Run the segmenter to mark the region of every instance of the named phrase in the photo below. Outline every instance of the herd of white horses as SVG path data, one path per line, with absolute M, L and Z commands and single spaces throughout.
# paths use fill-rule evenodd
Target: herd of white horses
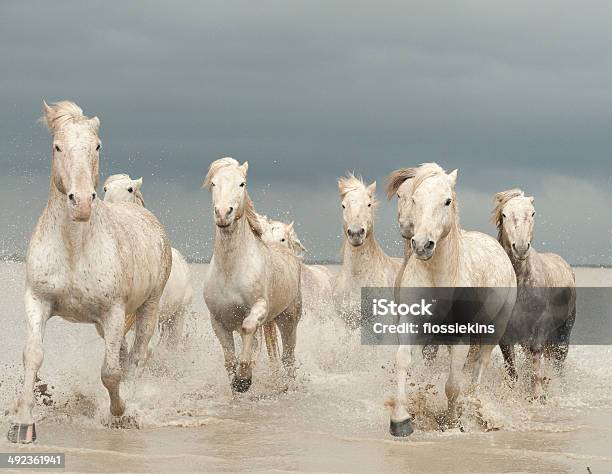
M 209 311 L 212 328 L 221 345 L 232 392 L 246 392 L 251 385 L 253 360 L 257 345 L 265 343 L 270 359 L 280 359 L 289 376 L 293 376 L 298 326 L 305 304 L 313 312 L 326 301 L 350 329 L 359 326 L 361 287 L 497 287 L 507 289 L 494 311 L 499 328 L 511 323 L 514 305 L 530 306 L 528 287 L 576 287 L 571 267 L 556 254 L 538 254 L 531 246 L 535 212 L 533 199 L 516 188 L 496 194 L 493 222 L 498 227 L 498 239 L 460 229 L 455 185 L 458 171 L 447 173 L 435 163 L 396 170 L 388 177 L 387 198 L 397 197 L 399 226 L 404 242 L 404 258 L 392 258 L 385 253 L 374 237 L 374 215 L 377 204 L 375 183 L 368 185 L 351 174 L 338 180 L 343 219 L 342 265 L 334 276 L 326 267 L 302 263 L 303 247 L 291 223 L 287 224 L 257 214 L 247 190 L 248 163 L 225 157 L 212 162 L 203 183 L 211 192 L 215 227 L 214 251 L 204 283 L 204 299 Z M 25 300 L 27 338 L 23 352 L 24 386 L 16 402 L 8 437 L 11 442 L 29 443 L 37 439 L 33 415 L 35 381 L 43 359 L 43 339 L 46 323 L 54 314 L 70 321 L 94 324 L 106 347 L 100 378 L 110 397 L 110 413 L 119 426 L 126 408 L 119 391 L 122 379 L 138 376 L 149 354 L 151 337 L 159 330 L 160 340 L 177 342 L 183 335 L 185 318 L 192 303 L 192 283 L 189 268 L 180 252 L 172 247 L 162 225 L 143 203 L 142 179 L 134 180 L 124 174 L 111 176 L 104 184 L 104 200 L 97 199 L 96 189 L 99 183 L 100 120 L 86 117 L 76 103 L 65 101 L 45 106 L 43 119 L 52 134 L 52 168 L 48 201 L 32 235 L 27 254 Z M 471 370 L 470 392 L 477 390 L 495 344 L 449 345 L 450 363 L 445 389 L 448 402 L 448 420 L 455 421 L 466 389 L 462 374 Z M 407 437 L 413 430 L 406 389 L 409 368 L 419 354 L 430 358 L 436 351 L 414 346 L 399 346 L 396 359 L 397 393 L 386 402 L 390 410 L 390 434 Z M 532 383 L 535 399 L 544 396 L 542 358 L 548 354 L 561 364 L 567 353 L 567 344 L 549 351 L 545 343 L 524 346 L 533 363 Z M 575 293 L 569 309 L 550 328 L 550 317 L 528 322 L 536 332 L 570 332 L 575 315 Z M 510 379 L 517 377 L 514 361 L 514 346 L 499 341 Z M 241 337 L 240 352 L 236 354 L 234 332 Z M 552 311 L 544 301 L 541 312 Z

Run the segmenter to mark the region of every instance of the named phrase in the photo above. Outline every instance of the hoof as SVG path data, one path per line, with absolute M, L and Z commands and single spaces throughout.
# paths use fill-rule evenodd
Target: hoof
M 250 387 L 252 382 L 252 378 L 240 378 L 236 376 L 235 376 L 232 382 L 232 386 L 233 390 L 240 393 L 244 393 L 248 391 Z
M 113 416 L 110 421 L 109 427 L 113 429 L 140 429 L 139 423 L 134 416 L 128 415 L 123 415 L 121 416 Z
M 407 419 L 402 421 L 396 422 L 392 420 L 390 422 L 390 428 L 389 430 L 391 435 L 395 437 L 408 437 L 413 433 L 414 429 L 410 419 Z
M 11 423 L 7 436 L 8 440 L 13 443 L 21 443 L 25 444 L 32 443 L 36 440 L 36 433 L 35 424 L 29 424 Z

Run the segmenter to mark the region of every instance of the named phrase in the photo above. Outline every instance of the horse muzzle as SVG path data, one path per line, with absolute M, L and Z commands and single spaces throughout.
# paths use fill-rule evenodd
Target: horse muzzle
M 351 245 L 356 247 L 361 246 L 365 242 L 366 232 L 365 228 L 361 227 L 362 228 L 356 229 L 349 228 L 346 232 L 348 240 Z
M 527 244 L 521 244 L 517 245 L 516 243 L 512 243 L 512 252 L 515 258 L 519 260 L 524 260 L 527 258 L 530 248 L 530 242 L 525 243 Z
M 85 199 L 74 193 L 70 193 L 68 197 L 70 208 L 70 216 L 73 221 L 78 222 L 88 222 L 91 216 L 93 202 L 96 196 L 95 192 L 86 194 Z
M 434 254 L 435 250 L 436 244 L 433 240 L 427 239 L 415 239 L 414 236 L 411 240 L 411 244 L 414 254 L 417 259 L 423 260 L 427 260 L 431 259 Z

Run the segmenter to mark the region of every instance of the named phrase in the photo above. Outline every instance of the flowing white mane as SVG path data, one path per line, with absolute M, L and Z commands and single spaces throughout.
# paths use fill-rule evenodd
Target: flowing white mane
M 92 119 L 84 115 L 82 110 L 78 105 L 71 101 L 60 101 L 49 105 L 45 101 L 44 104 L 45 115 L 40 119 L 46 124 L 50 131 L 54 134 L 61 130 L 67 123 L 80 123 L 89 122 L 93 131 L 97 133 L 100 123 L 96 116 Z
M 524 192 L 520 189 L 515 188 L 499 192 L 495 195 L 494 200 L 495 206 L 492 212 L 491 219 L 491 223 L 495 225 L 499 230 L 501 230 L 503 219 L 502 212 L 505 205 L 512 199 L 518 197 L 524 197 Z M 500 235 L 501 238 L 501 232 Z
M 338 179 L 338 187 L 340 196 L 343 200 L 349 192 L 359 190 L 363 190 L 368 191 L 368 186 L 363 180 L 361 176 L 356 176 L 352 173 L 348 171 L 347 175 Z M 372 202 L 372 206 L 375 207 L 379 204 L 374 193 L 371 196 Z
M 386 191 L 388 199 L 391 199 L 397 192 L 399 188 L 406 180 L 411 179 L 413 180 L 413 185 L 411 189 L 412 194 L 420 185 L 424 180 L 430 177 L 446 173 L 437 163 L 423 163 L 417 167 L 403 168 L 394 171 L 388 176 Z

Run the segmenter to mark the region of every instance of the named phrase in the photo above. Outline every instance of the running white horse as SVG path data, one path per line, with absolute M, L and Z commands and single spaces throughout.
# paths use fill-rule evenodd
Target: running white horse
M 303 265 L 302 270 L 301 281 L 304 309 L 307 314 L 314 313 L 321 313 L 327 306 L 332 304 L 333 300 L 333 293 L 332 284 L 333 276 L 329 269 L 322 265 Z M 266 242 L 270 242 L 279 243 L 289 249 L 297 256 L 301 257 L 306 250 L 302 244 L 294 228 L 294 222 L 287 224 L 277 220 L 273 220 L 265 216 L 258 215 L 263 232 L 262 239 Z
M 279 328 L 282 340 L 282 362 L 292 372 L 295 359 L 294 352 L 296 343 L 297 327 L 302 311 L 302 299 L 300 287 L 301 260 L 283 246 L 264 242 L 261 238 L 262 230 L 246 187 L 248 163 L 239 164 L 234 158 L 225 157 L 217 160 L 211 164 L 203 185 L 211 190 L 214 218 L 216 225 L 214 251 L 204 286 L 204 298 L 210 312 L 212 327 L 223 348 L 226 369 L 232 381 L 232 389 L 238 392 L 247 392 L 252 382 L 252 356 L 258 328 L 263 327 L 269 341 L 268 352 L 272 355 L 275 345 L 276 332 L 275 325 Z M 242 339 L 242 347 L 237 365 L 233 335 L 234 330 L 239 332 Z
M 510 376 L 516 378 L 514 351 L 514 342 L 519 342 L 531 357 L 533 368 L 532 381 L 533 399 L 544 400 L 542 355 L 552 359 L 560 369 L 567 355 L 570 335 L 576 315 L 576 301 L 575 278 L 573 271 L 568 263 L 558 255 L 553 253 L 539 253 L 531 246 L 535 217 L 534 198 L 525 196 L 521 189 L 511 189 L 495 194 L 495 206 L 491 219 L 498 229 L 498 239 L 508 255 L 516 272 L 518 288 L 518 293 L 515 308 L 504 338 L 508 337 L 512 339 L 509 343 L 500 345 Z
M 448 174 L 434 162 L 415 168 L 398 169 L 390 175 L 387 190 L 388 196 L 398 195 L 398 218 L 403 237 L 410 238 L 412 250 L 398 284 L 402 287 L 500 287 L 500 293 L 494 304 L 488 308 L 488 314 L 494 315 L 496 324 L 496 334 L 503 334 L 516 299 L 516 278 L 510 261 L 500 245 L 490 236 L 477 232 L 467 232 L 460 229 L 457 198 L 454 189 L 457 177 L 457 170 Z M 396 358 L 397 392 L 396 397 L 388 402 L 391 409 L 390 433 L 395 436 L 408 436 L 413 430 L 407 406 L 406 383 L 408 370 L 419 351 L 419 346 L 400 345 Z M 467 358 L 470 345 L 450 345 L 450 369 L 445 388 L 448 401 L 448 419 L 455 422 L 462 389 L 462 369 Z M 495 344 L 484 344 L 477 347 L 472 377 L 474 388 L 478 386 Z
M 382 249 L 376 240 L 374 234 L 374 210 L 377 205 L 376 194 L 376 182 L 366 185 L 363 181 L 351 174 L 337 180 L 342 204 L 344 237 L 342 249 L 343 261 L 340 269 L 333 283 L 334 305 L 337 313 L 352 327 L 356 327 L 360 324 L 361 287 L 393 287 L 397 275 L 402 263 L 401 259 L 393 258 L 387 255 Z
M 176 249 L 172 247 L 172 265 L 171 272 L 159 303 L 159 328 L 161 341 L 170 344 L 175 345 L 183 335 L 184 322 L 192 303 L 193 294 L 190 269 L 182 254 Z M 144 207 L 144 200 L 141 189 L 143 181 L 142 177 L 137 180 L 133 180 L 126 174 L 118 174 L 108 177 L 104 184 L 104 201 L 112 203 L 121 202 L 130 202 Z
M 63 101 L 52 105 L 44 104 L 44 118 L 53 136 L 52 149 L 53 155 L 49 198 L 32 236 L 27 253 L 25 302 L 27 338 L 23 354 L 24 374 L 23 390 L 17 401 L 12 425 L 7 438 L 13 442 L 32 442 L 35 438 L 35 429 L 32 415 L 34 382 L 43 360 L 43 339 L 46 323 L 50 317 L 57 315 L 69 321 L 94 324 L 105 343 L 105 355 L 100 377 L 110 396 L 110 413 L 116 417 L 123 415 L 125 408 L 119 389 L 125 368 L 136 369 L 146 358 L 148 345 L 157 323 L 159 300 L 171 269 L 170 245 L 163 228 L 154 216 L 144 208 L 125 204 L 110 206 L 95 198 L 99 175 L 99 118 L 87 118 L 74 102 Z M 123 345 L 125 315 L 136 313 L 134 343 L 128 356 Z

